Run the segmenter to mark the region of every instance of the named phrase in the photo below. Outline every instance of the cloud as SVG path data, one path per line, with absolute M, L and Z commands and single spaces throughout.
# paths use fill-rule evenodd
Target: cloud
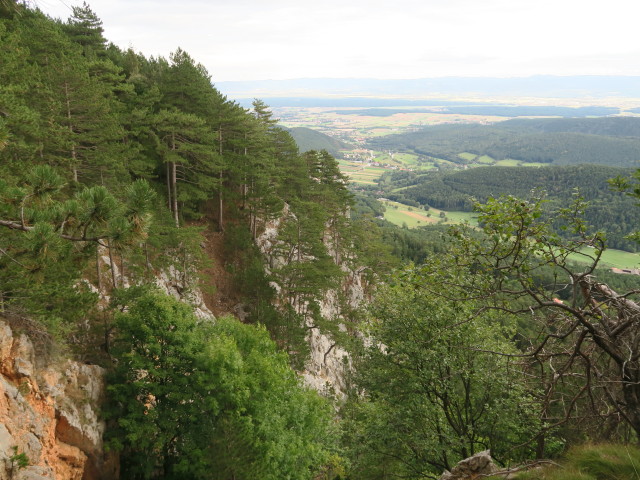
M 368 77 L 411 78 L 453 75 L 514 75 L 607 72 L 618 74 L 638 74 L 638 54 L 636 50 L 635 0 L 609 0 L 606 4 L 593 0 L 397 0 L 392 3 L 387 0 L 233 0 L 184 0 L 178 4 L 167 0 L 92 0 L 91 7 L 102 18 L 107 38 L 123 48 L 131 46 L 147 55 L 165 56 L 180 46 L 208 68 L 216 80 L 312 77 Z M 65 17 L 70 13 L 62 4 L 52 0 L 39 0 L 38 4 L 46 13 Z

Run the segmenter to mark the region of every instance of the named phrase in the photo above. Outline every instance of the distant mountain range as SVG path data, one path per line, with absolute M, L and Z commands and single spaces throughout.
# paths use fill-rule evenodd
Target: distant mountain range
M 431 96 L 459 96 L 463 95 L 484 96 L 517 96 L 566 98 L 587 97 L 617 97 L 636 98 L 640 96 L 640 76 L 553 76 L 542 75 L 527 77 L 503 78 L 468 77 L 449 77 L 397 80 L 391 79 L 319 78 L 303 79 L 251 81 L 228 81 L 216 83 L 216 87 L 223 93 L 233 98 L 307 97 L 330 96 L 357 96 L 423 98 Z

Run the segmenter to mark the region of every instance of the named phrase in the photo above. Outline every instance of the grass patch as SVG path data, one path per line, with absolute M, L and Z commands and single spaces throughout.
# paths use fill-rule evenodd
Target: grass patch
M 394 153 L 393 158 L 394 162 L 402 166 L 413 167 L 417 166 L 418 162 L 419 156 L 411 153 Z
M 362 163 L 346 162 L 339 162 L 339 167 L 343 174 L 347 175 L 352 183 L 369 184 L 375 184 L 375 180 L 381 177 L 382 174 L 387 170 L 383 168 L 366 166 Z
M 519 166 L 523 163 L 519 160 L 511 159 L 502 159 L 504 160 L 499 160 L 495 162 L 496 167 L 497 166 Z
M 476 156 L 478 155 L 467 152 L 463 152 L 456 155 L 460 158 L 467 161 L 473 161 L 478 157 Z
M 413 168 L 415 169 L 413 170 L 422 172 L 425 171 L 437 170 L 438 168 L 437 166 L 432 163 L 424 163 L 417 166 Z
M 440 223 L 451 224 L 456 224 L 468 222 L 472 225 L 477 225 L 477 215 L 472 212 L 449 212 L 433 208 L 429 209 L 428 211 L 421 208 L 411 207 L 397 202 L 389 201 L 384 203 L 386 207 L 386 211 L 384 216 L 386 220 L 399 226 L 405 225 L 409 228 L 414 228 L 427 225 Z M 440 216 L 443 212 L 444 217 Z
M 486 164 L 495 164 L 496 162 L 496 160 L 491 157 L 487 155 L 483 155 L 479 157 L 475 160 L 479 163 Z
M 386 220 L 399 226 L 403 226 L 405 225 L 409 228 L 414 228 L 421 226 L 438 223 L 441 218 L 434 216 L 433 212 L 428 212 L 424 210 L 395 202 L 384 202 L 387 208 L 384 216 Z
M 640 254 L 613 249 L 608 249 L 603 252 L 601 259 L 600 266 L 616 267 L 621 269 L 628 268 L 626 269 L 637 268 L 640 264 Z M 575 254 L 570 255 L 571 260 L 581 263 L 590 263 L 594 254 L 593 249 L 588 248 L 584 248 L 580 251 L 585 255 Z
M 447 218 L 447 224 L 458 224 L 467 222 L 473 226 L 477 226 L 477 218 L 478 214 L 474 212 L 452 211 L 444 211 Z M 435 210 L 439 214 L 440 210 Z
M 546 467 L 519 474 L 515 478 L 519 480 L 640 480 L 640 448 L 630 445 L 586 445 L 572 448 L 567 454 L 565 459 L 561 461 L 558 467 Z

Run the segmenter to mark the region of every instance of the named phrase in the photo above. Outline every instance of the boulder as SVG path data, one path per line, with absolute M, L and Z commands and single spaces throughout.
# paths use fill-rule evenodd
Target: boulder
M 492 474 L 499 470 L 493 462 L 489 450 L 485 450 L 459 462 L 450 472 L 445 471 L 440 478 L 440 480 L 474 480 Z

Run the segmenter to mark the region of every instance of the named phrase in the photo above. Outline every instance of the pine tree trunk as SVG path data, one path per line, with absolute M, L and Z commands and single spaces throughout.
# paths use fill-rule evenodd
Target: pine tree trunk
M 100 258 L 100 248 L 98 244 L 96 244 L 96 265 L 97 283 L 97 287 L 100 292 L 102 292 L 102 281 L 101 277 Z
M 122 251 L 121 250 L 120 259 L 120 270 L 121 268 L 120 277 L 120 283 L 124 288 L 125 282 L 125 266 L 124 255 Z
M 149 256 L 148 243 L 149 242 L 144 242 L 145 259 L 146 269 L 147 273 L 150 273 L 151 269 L 151 265 Z
M 219 175 L 219 220 L 219 228 L 221 232 L 224 232 L 223 211 L 223 171 L 222 166 Z M 219 142 L 219 155 L 222 160 L 223 149 L 222 127 L 221 125 L 219 131 L 219 136 L 218 140 Z
M 69 88 L 68 83 L 64 82 L 64 86 L 66 105 L 68 125 L 69 130 L 73 135 L 73 130 L 71 110 L 71 106 L 69 94 Z M 71 153 L 73 178 L 74 182 L 78 182 L 77 159 L 77 154 L 75 146 L 75 143 L 72 138 L 71 147 Z
M 223 215 L 223 195 L 222 191 L 223 173 L 221 169 L 219 176 L 220 181 L 219 192 L 219 219 L 218 217 L 219 223 L 219 228 L 221 232 L 224 232 Z
M 171 172 L 171 186 L 172 210 L 176 227 L 179 227 L 178 202 L 177 204 L 177 166 L 175 162 L 170 162 Z M 172 151 L 175 151 L 177 148 L 175 138 L 175 132 L 172 135 Z
M 110 241 L 107 241 L 107 245 L 110 263 L 111 268 L 111 272 L 113 287 L 114 289 L 118 287 L 116 273 L 115 275 L 115 270 L 116 266 L 113 257 Z
M 172 208 L 172 199 L 171 178 L 171 172 L 169 162 L 167 162 L 166 165 L 166 175 L 167 197 L 167 207 L 170 211 Z
M 172 178 L 172 208 L 176 227 L 179 227 L 178 202 L 177 204 L 177 180 L 176 182 L 177 174 L 177 167 L 175 162 L 171 162 Z

